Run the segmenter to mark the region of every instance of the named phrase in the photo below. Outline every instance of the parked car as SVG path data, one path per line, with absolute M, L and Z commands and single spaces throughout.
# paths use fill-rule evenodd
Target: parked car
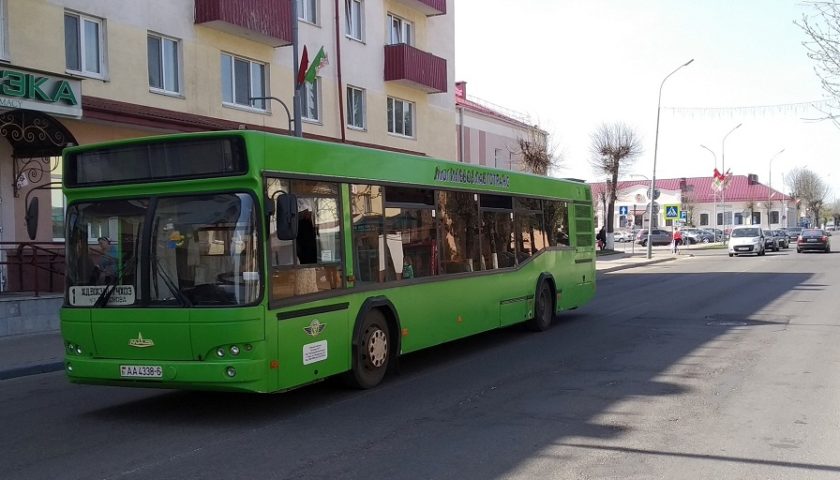
M 713 228 L 707 228 L 703 227 L 705 228 L 701 228 L 701 230 L 708 232 L 713 235 L 714 240 L 712 241 L 716 242 L 719 242 L 723 240 L 724 236 L 723 231 L 719 229 Z
M 783 229 L 788 235 L 790 243 L 796 243 L 800 234 L 802 231 L 802 227 L 789 227 Z
M 768 250 L 776 252 L 780 251 L 780 246 L 778 240 L 778 238 L 769 231 L 764 231 L 765 246 L 765 250 Z
M 682 228 L 681 230 L 685 244 L 708 243 L 716 241 L 713 233 L 709 231 L 701 229 L 688 227 L 690 228 Z
M 625 230 L 618 230 L 614 232 L 614 242 L 631 242 L 633 239 L 633 233 L 629 231 Z
M 764 232 L 759 226 L 737 226 L 731 229 L 728 244 L 728 253 L 730 257 L 745 254 L 755 254 L 759 256 L 765 255 L 766 251 L 766 244 Z
M 672 239 L 671 233 L 669 231 L 658 229 L 653 229 L 651 232 L 651 241 L 652 245 L 667 245 L 671 243 Z M 641 229 L 636 236 L 636 242 L 643 246 L 647 246 L 648 234 L 648 229 Z
M 790 243 L 788 235 L 784 230 L 778 229 L 770 232 L 777 240 L 779 247 L 786 249 L 789 247 Z
M 826 253 L 830 253 L 830 244 L 829 239 L 830 233 L 819 229 L 803 229 L 797 241 L 797 252 L 800 253 L 804 251 L 820 251 Z

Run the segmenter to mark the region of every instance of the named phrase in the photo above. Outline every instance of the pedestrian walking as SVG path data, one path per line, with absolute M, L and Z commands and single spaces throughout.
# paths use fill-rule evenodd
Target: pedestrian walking
M 682 234 L 679 228 L 679 227 L 674 231 L 673 236 L 673 253 L 675 254 L 679 254 L 679 248 L 683 241 L 682 238 Z
M 605 227 L 602 227 L 596 236 L 597 243 L 599 250 L 604 250 L 606 243 L 606 236 Z

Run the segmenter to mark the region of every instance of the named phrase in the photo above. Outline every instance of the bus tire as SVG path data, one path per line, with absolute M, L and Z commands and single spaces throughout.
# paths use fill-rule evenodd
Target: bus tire
M 355 343 L 358 347 L 354 348 L 351 370 L 348 374 L 349 383 L 356 388 L 363 389 L 373 388 L 381 383 L 388 369 L 390 359 L 392 355 L 392 349 L 389 325 L 385 316 L 380 309 L 371 309 L 365 315 Z
M 527 322 L 527 327 L 533 331 L 545 331 L 550 327 L 554 317 L 554 300 L 555 296 L 552 292 L 552 284 L 550 280 L 544 279 L 539 283 L 536 293 L 534 303 L 534 317 Z

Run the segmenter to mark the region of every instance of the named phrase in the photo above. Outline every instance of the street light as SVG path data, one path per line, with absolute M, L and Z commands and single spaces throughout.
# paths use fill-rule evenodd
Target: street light
M 722 164 L 721 162 L 722 175 L 726 176 L 725 161 L 725 142 L 727 137 L 736 130 L 742 126 L 742 123 L 739 124 L 733 128 L 723 137 L 722 142 Z M 724 236 L 726 234 L 727 223 L 725 213 L 726 213 L 725 198 L 725 185 L 726 187 L 725 180 L 721 190 L 721 199 L 723 206 L 723 212 Z
M 687 66 L 695 60 L 692 59 L 678 67 L 670 73 L 662 80 L 659 91 L 657 110 L 657 116 L 655 136 L 654 156 L 652 173 L 650 191 L 649 223 L 647 243 L 647 258 L 652 259 L 652 249 L 651 238 L 653 223 L 653 207 L 656 195 L 655 194 L 656 167 L 658 148 L 658 139 L 660 119 L 662 90 L 667 79 L 682 68 Z
M 771 189 L 772 187 L 772 163 L 773 161 L 777 156 L 785 151 L 785 148 L 782 148 L 782 149 L 772 156 L 769 162 L 769 170 L 768 185 Z
M 716 212 L 717 202 L 717 193 L 713 187 L 713 211 L 714 225 L 717 226 Z M 717 170 L 717 158 L 715 152 L 708 147 L 701 144 L 700 147 L 703 148 L 712 154 L 714 158 L 714 169 Z M 716 243 L 717 239 L 717 234 L 715 231 L 713 236 Z

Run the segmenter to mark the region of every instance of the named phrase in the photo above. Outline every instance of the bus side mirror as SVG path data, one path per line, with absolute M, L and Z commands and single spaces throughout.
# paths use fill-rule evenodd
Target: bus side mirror
M 297 237 L 298 229 L 298 216 L 297 199 L 294 194 L 281 193 L 277 198 L 275 211 L 276 217 L 276 232 L 278 240 L 292 240 Z
M 39 210 L 39 199 L 37 196 L 33 196 L 27 207 L 25 218 L 27 233 L 30 239 L 31 240 L 35 240 L 37 234 Z

